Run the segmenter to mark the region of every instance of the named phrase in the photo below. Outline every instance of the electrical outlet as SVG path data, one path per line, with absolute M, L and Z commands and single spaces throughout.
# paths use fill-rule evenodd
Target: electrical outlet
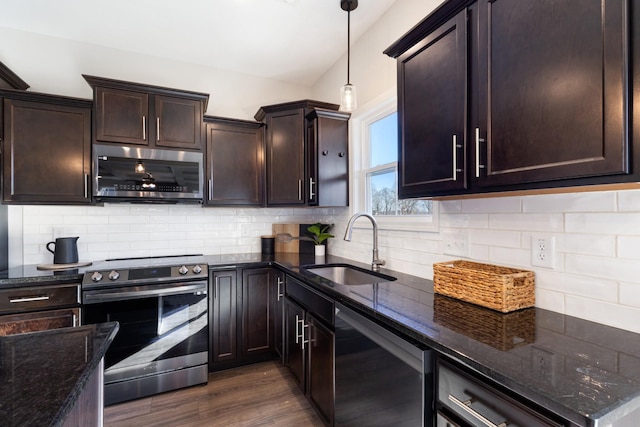
M 552 269 L 555 267 L 555 237 L 547 235 L 533 235 L 531 239 L 531 264 L 534 266 Z
M 469 255 L 469 244 L 468 237 L 467 233 L 461 232 L 457 232 L 453 233 L 443 233 L 443 253 L 449 255 L 468 257 Z

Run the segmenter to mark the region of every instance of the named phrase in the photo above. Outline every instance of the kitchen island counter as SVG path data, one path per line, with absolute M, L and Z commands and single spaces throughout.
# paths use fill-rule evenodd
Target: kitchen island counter
M 15 426 L 56 426 L 63 425 L 96 369 L 102 366 L 101 361 L 118 330 L 118 324 L 114 322 L 53 330 L 0 337 L 0 425 L 8 427 Z

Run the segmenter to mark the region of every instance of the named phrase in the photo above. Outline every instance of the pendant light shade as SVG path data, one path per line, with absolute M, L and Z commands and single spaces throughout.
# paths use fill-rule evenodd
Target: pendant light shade
M 347 82 L 341 89 L 341 93 L 340 111 L 351 112 L 357 107 L 357 94 L 356 87 L 350 83 L 350 12 L 358 7 L 358 0 L 340 0 L 341 8 L 347 12 L 348 23 L 347 28 Z

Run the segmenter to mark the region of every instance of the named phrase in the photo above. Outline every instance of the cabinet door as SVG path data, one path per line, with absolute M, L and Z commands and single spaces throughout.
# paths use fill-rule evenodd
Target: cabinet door
M 3 198 L 4 202 L 28 203 L 85 204 L 90 202 L 89 176 L 91 164 L 91 110 L 87 108 L 18 100 L 4 99 L 3 179 Z
M 166 96 L 154 95 L 155 113 L 155 133 L 155 146 L 175 148 L 183 148 L 197 150 L 202 150 L 203 146 L 203 121 L 202 101 Z
M 334 333 L 311 315 L 307 313 L 308 335 L 308 343 L 306 344 L 308 351 L 308 365 L 307 394 L 308 398 L 325 423 L 329 425 L 333 425 L 334 415 Z
M 308 171 L 309 177 L 307 181 L 307 203 L 312 206 L 349 206 L 348 132 L 348 124 L 349 114 L 334 111 L 317 109 L 309 116 L 307 144 L 308 144 Z
M 285 274 L 279 271 L 274 270 L 275 285 L 276 287 L 273 298 L 274 302 L 274 312 L 273 316 L 274 330 L 274 348 L 282 363 L 284 360 L 284 319 L 285 279 Z
M 145 93 L 118 89 L 97 87 L 95 94 L 96 131 L 95 136 L 97 141 L 145 145 L 149 145 L 149 95 Z
M 305 313 L 303 309 L 289 298 L 285 298 L 284 303 L 285 339 L 285 364 L 291 373 L 294 380 L 304 392 L 305 388 L 305 380 L 306 362 L 302 345 L 302 341 L 304 325 Z
M 266 145 L 267 183 L 267 205 L 305 205 L 304 185 L 305 175 L 305 133 L 303 108 L 295 110 L 268 114 L 266 122 L 267 130 Z
M 254 359 L 265 355 L 271 357 L 273 346 L 272 296 L 273 292 L 271 268 L 258 268 L 256 269 L 245 269 L 242 273 L 242 357 L 246 359 Z
M 215 370 L 221 369 L 234 362 L 238 359 L 237 333 L 237 307 L 236 270 L 212 271 L 209 296 L 210 300 L 210 308 L 209 312 L 210 320 L 209 329 L 210 335 L 209 370 Z
M 467 87 L 466 79 L 467 37 L 466 11 L 462 11 L 398 58 L 398 117 L 400 131 L 398 145 L 398 197 L 404 198 L 438 194 L 448 191 L 466 188 L 466 163 L 465 115 Z
M 207 123 L 207 149 L 206 153 L 207 163 L 208 194 L 206 204 L 213 206 L 242 205 L 262 206 L 264 202 L 264 152 L 263 129 L 259 124 L 246 124 L 239 122 L 236 125 L 227 120 L 226 123 Z
M 513 0 L 481 0 L 479 4 L 479 67 L 479 92 L 478 149 L 475 153 L 477 185 L 489 186 L 628 173 L 626 124 L 624 119 L 627 106 L 625 57 L 627 48 L 626 0 L 583 0 L 578 6 L 571 0 L 544 0 L 532 2 Z

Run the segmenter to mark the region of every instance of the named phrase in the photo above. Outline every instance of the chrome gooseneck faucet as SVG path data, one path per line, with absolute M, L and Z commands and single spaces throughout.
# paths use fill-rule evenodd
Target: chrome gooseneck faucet
M 344 241 L 351 241 L 353 225 L 358 218 L 362 216 L 367 217 L 371 221 L 373 228 L 373 252 L 372 267 L 372 271 L 379 271 L 381 265 L 385 265 L 385 261 L 380 259 L 379 260 L 378 247 L 378 230 L 377 223 L 375 219 L 372 215 L 365 213 L 360 212 L 354 214 L 350 219 L 347 226 L 344 237 Z

